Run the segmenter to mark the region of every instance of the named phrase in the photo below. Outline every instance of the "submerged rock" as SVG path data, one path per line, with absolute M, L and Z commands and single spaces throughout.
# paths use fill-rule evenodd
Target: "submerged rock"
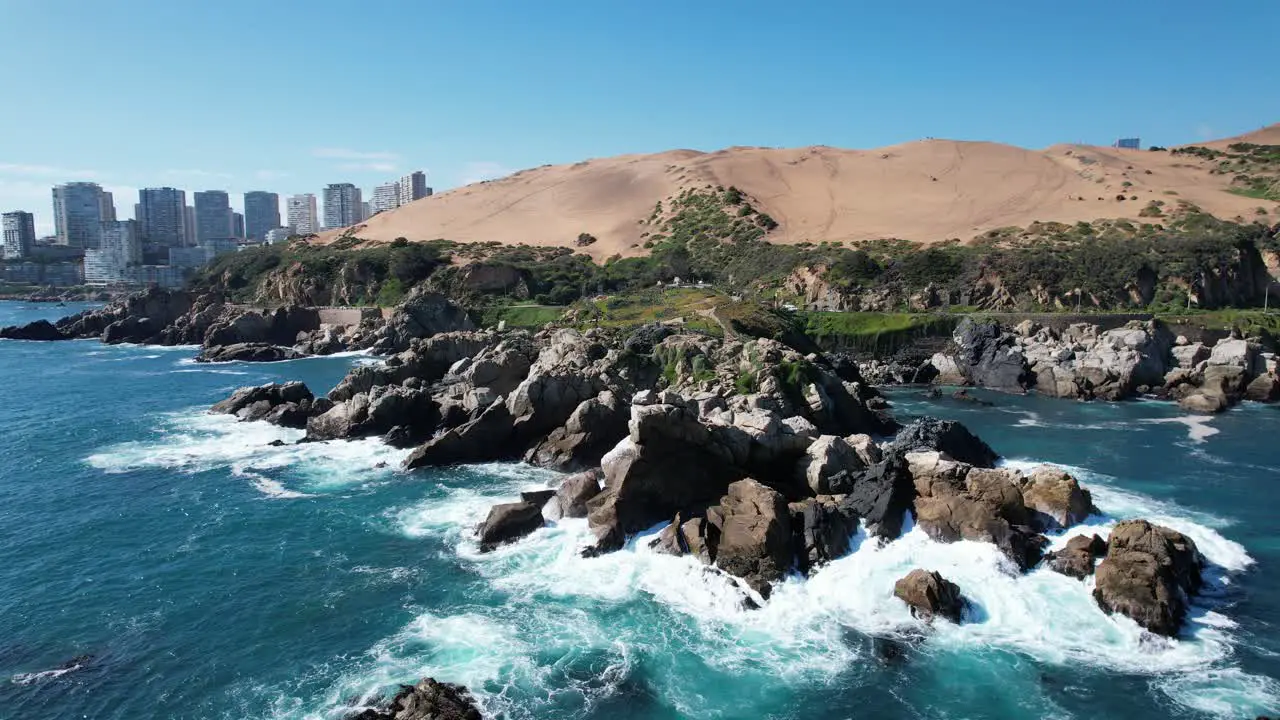
M 490 551 L 499 545 L 519 539 L 533 532 L 543 526 L 542 505 L 547 501 L 547 496 L 540 494 L 512 503 L 506 503 L 493 506 L 478 531 L 481 552 Z
M 955 623 L 960 622 L 964 605 L 964 601 L 959 587 L 936 572 L 922 569 L 914 569 L 906 576 L 895 582 L 894 595 L 905 602 L 911 609 L 913 615 L 929 622 L 935 617 L 941 617 Z
M 1193 541 L 1179 532 L 1141 520 L 1130 520 L 1119 523 L 1110 534 L 1106 556 L 1096 569 L 1095 599 L 1104 611 L 1124 614 L 1151 632 L 1168 636 L 1176 636 L 1186 616 L 1191 597 L 1199 590 L 1202 582 L 1201 572 L 1203 561 Z
M 297 359 L 303 356 L 291 348 L 264 343 L 238 343 L 227 345 L 220 345 L 203 348 L 194 360 L 207 363 L 236 361 L 253 362 L 274 362 Z

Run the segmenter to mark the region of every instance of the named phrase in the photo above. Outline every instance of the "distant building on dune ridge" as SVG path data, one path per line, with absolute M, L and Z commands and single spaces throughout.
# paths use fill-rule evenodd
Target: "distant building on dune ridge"
M 427 187 L 425 173 L 421 171 L 414 171 L 404 176 L 396 183 L 399 196 L 397 205 L 402 206 L 419 199 L 431 195 L 431 189 Z
M 1140 138 L 1122 138 L 1115 141 L 1114 147 L 1121 149 L 1126 149 L 1141 150 L 1141 143 Z

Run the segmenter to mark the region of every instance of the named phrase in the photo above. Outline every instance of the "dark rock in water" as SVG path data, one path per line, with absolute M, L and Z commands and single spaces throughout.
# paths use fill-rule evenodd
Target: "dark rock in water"
M 1094 598 L 1104 611 L 1124 614 L 1151 632 L 1167 636 L 1176 636 L 1186 616 L 1191 597 L 1200 590 L 1202 581 L 1201 572 L 1203 561 L 1193 541 L 1180 533 L 1142 520 L 1130 520 L 1119 523 L 1110 534 L 1106 556 L 1095 571 L 1096 583 Z
M 900 453 L 935 450 L 946 454 L 956 460 L 976 467 L 987 468 L 993 467 L 1000 456 L 985 443 L 960 423 L 927 417 L 915 421 L 901 430 L 892 443 L 891 450 Z
M 389 446 L 402 449 L 415 446 L 419 441 L 414 438 L 414 434 L 409 426 L 398 425 L 391 428 L 383 437 L 383 441 Z
M 404 462 L 405 469 L 501 459 L 510 459 L 510 443 L 514 420 L 505 402 L 494 402 L 477 419 L 439 435 L 414 450 Z
M 415 686 L 404 686 L 384 709 L 369 709 L 347 716 L 346 720 L 484 720 L 470 693 L 461 685 L 438 682 L 431 678 L 425 678 Z
M 566 477 L 555 492 L 555 501 L 548 505 L 548 516 L 555 521 L 564 518 L 582 518 L 588 516 L 587 502 L 600 493 L 600 481 L 602 474 L 597 468 Z
M 720 536 L 715 564 L 730 574 L 743 578 L 747 584 L 766 598 L 770 595 L 770 583 L 781 579 L 791 566 L 792 558 L 790 516 L 786 502 L 782 495 L 752 479 L 745 479 L 731 484 L 718 509 Z
M 569 471 L 598 466 L 603 455 L 615 446 L 628 432 L 627 426 L 629 415 L 628 409 L 611 391 L 604 391 L 597 396 L 584 401 L 573 411 L 565 425 L 552 431 L 545 439 L 528 452 L 526 460 L 536 465 Z
M 69 339 L 73 336 L 66 335 L 54 325 L 46 320 L 38 320 L 22 326 L 12 326 L 0 328 L 0 339 L 5 339 L 39 341 L 55 341 Z
M 291 348 L 263 343 L 237 343 L 237 344 L 213 346 L 204 348 L 195 358 L 197 362 L 228 362 L 232 361 L 255 362 L 275 362 L 296 359 L 303 356 Z
M 992 407 L 994 403 L 978 398 L 972 395 L 965 389 L 961 389 L 954 392 L 951 397 L 955 400 L 965 402 L 984 407 Z
M 284 441 L 280 439 L 270 441 L 267 445 L 273 447 L 282 447 L 286 445 Z
M 969 383 L 983 387 L 1016 392 L 1025 391 L 1031 384 L 1032 378 L 1022 353 L 1015 345 L 1013 337 L 1003 333 L 998 322 L 991 320 L 979 321 L 967 316 L 957 327 L 953 336 L 957 350 L 956 361 L 959 371 Z
M 320 313 L 314 308 L 291 306 L 270 310 L 246 310 L 238 313 L 234 311 L 215 321 L 206 329 L 202 343 L 207 350 L 222 346 L 245 345 L 293 345 L 301 333 L 310 333 L 320 329 Z
M 964 606 L 964 601 L 959 587 L 936 572 L 916 568 L 895 583 L 894 594 L 910 606 L 913 615 L 925 620 L 931 620 L 935 617 L 941 617 L 959 624 Z
M 487 552 L 501 544 L 514 541 L 531 533 L 544 525 L 541 509 L 545 499 L 538 503 L 538 498 L 524 499 L 518 502 L 494 505 L 478 530 L 481 551 Z M 548 491 L 549 495 L 555 493 Z
M 915 494 L 914 484 L 905 460 L 899 454 L 890 454 L 880 462 L 868 468 L 855 476 L 846 500 L 853 512 L 864 520 L 868 533 L 886 539 L 896 539 L 901 533 L 905 514 L 912 504 Z
M 1080 579 L 1083 579 L 1094 572 L 1095 560 L 1107 553 L 1108 544 L 1099 536 L 1095 534 L 1091 536 L 1079 535 L 1071 538 L 1063 549 L 1046 555 L 1045 560 L 1049 567 L 1059 573 Z
M 850 540 L 858 526 L 858 518 L 849 500 L 842 496 L 820 496 L 789 504 L 796 557 L 800 569 L 807 573 L 849 552 Z
M 291 406 L 299 410 L 305 404 L 309 407 L 314 398 L 309 388 L 302 382 L 293 381 L 285 383 L 273 383 L 259 386 L 239 388 L 228 398 L 212 406 L 211 411 L 216 414 L 233 414 L 243 420 L 269 419 L 275 409 L 281 406 Z M 282 414 L 274 418 L 279 425 L 291 419 Z M 287 427 L 299 427 L 294 424 Z

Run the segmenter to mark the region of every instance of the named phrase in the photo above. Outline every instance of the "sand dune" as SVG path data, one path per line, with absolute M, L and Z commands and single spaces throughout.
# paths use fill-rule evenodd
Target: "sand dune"
M 954 238 L 968 240 L 987 230 L 1042 221 L 1071 222 L 1120 217 L 1138 220 L 1138 212 L 1151 200 L 1189 201 L 1222 218 L 1251 217 L 1258 205 L 1278 205 L 1226 193 L 1229 178 L 1208 173 L 1213 163 L 1188 156 L 1082 145 L 1059 145 L 1037 151 L 989 142 L 926 140 L 872 150 L 849 150 L 820 146 L 792 149 L 737 147 L 709 153 L 681 149 L 652 155 L 629 155 L 526 170 L 502 179 L 466 186 L 378 215 L 356 229 L 356 236 L 372 241 L 447 239 L 468 242 L 490 241 L 572 247 L 580 232 L 595 235 L 599 241 L 584 250 L 596 257 L 643 254 L 640 223 L 659 202 L 687 188 L 710 184 L 739 187 L 780 223 L 768 239 L 784 243 L 861 240 L 894 237 L 929 243 Z M 1280 124 L 1218 143 L 1251 142 L 1280 144 Z

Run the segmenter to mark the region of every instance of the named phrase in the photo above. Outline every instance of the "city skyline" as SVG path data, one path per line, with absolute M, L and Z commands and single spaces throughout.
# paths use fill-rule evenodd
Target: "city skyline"
M 24 212 L 32 214 L 36 238 L 58 237 L 59 207 L 56 197 L 57 188 L 69 186 L 81 187 L 98 186 L 98 214 L 96 222 L 107 222 L 117 220 L 137 220 L 139 236 L 153 242 L 151 224 L 163 223 L 165 238 L 177 236 L 177 243 L 168 246 L 194 245 L 199 237 L 191 232 L 194 228 L 186 228 L 186 219 L 178 216 L 176 230 L 165 204 L 184 203 L 183 212 L 189 212 L 194 205 L 194 195 L 206 192 L 219 192 L 227 195 L 227 207 L 233 214 L 243 216 L 245 239 L 264 239 L 267 230 L 292 226 L 287 220 L 287 198 L 306 195 L 323 196 L 324 188 L 317 192 L 288 194 L 259 188 L 238 193 L 221 188 L 196 189 L 174 187 L 167 185 L 148 185 L 136 188 L 113 186 L 91 180 L 52 181 L 45 189 L 46 197 L 42 208 L 39 202 L 20 207 L 0 206 L 0 213 Z M 403 203 L 402 183 L 411 178 L 426 191 L 414 199 L 432 194 L 433 188 L 426 185 L 426 171 L 415 170 L 399 178 L 386 179 L 370 187 L 372 191 L 385 186 L 395 186 L 398 196 L 394 208 Z M 258 209 L 277 223 L 269 227 L 251 224 L 250 198 L 265 199 L 266 195 L 275 198 L 275 214 L 264 208 Z M 316 232 L 328 228 L 323 221 L 324 214 L 322 205 L 317 213 L 318 226 L 309 231 Z M 357 183 L 330 183 L 325 186 L 351 185 L 363 194 L 364 190 Z M 263 229 L 260 237 L 250 232 L 250 227 Z M 121 196 L 130 192 L 136 203 Z

